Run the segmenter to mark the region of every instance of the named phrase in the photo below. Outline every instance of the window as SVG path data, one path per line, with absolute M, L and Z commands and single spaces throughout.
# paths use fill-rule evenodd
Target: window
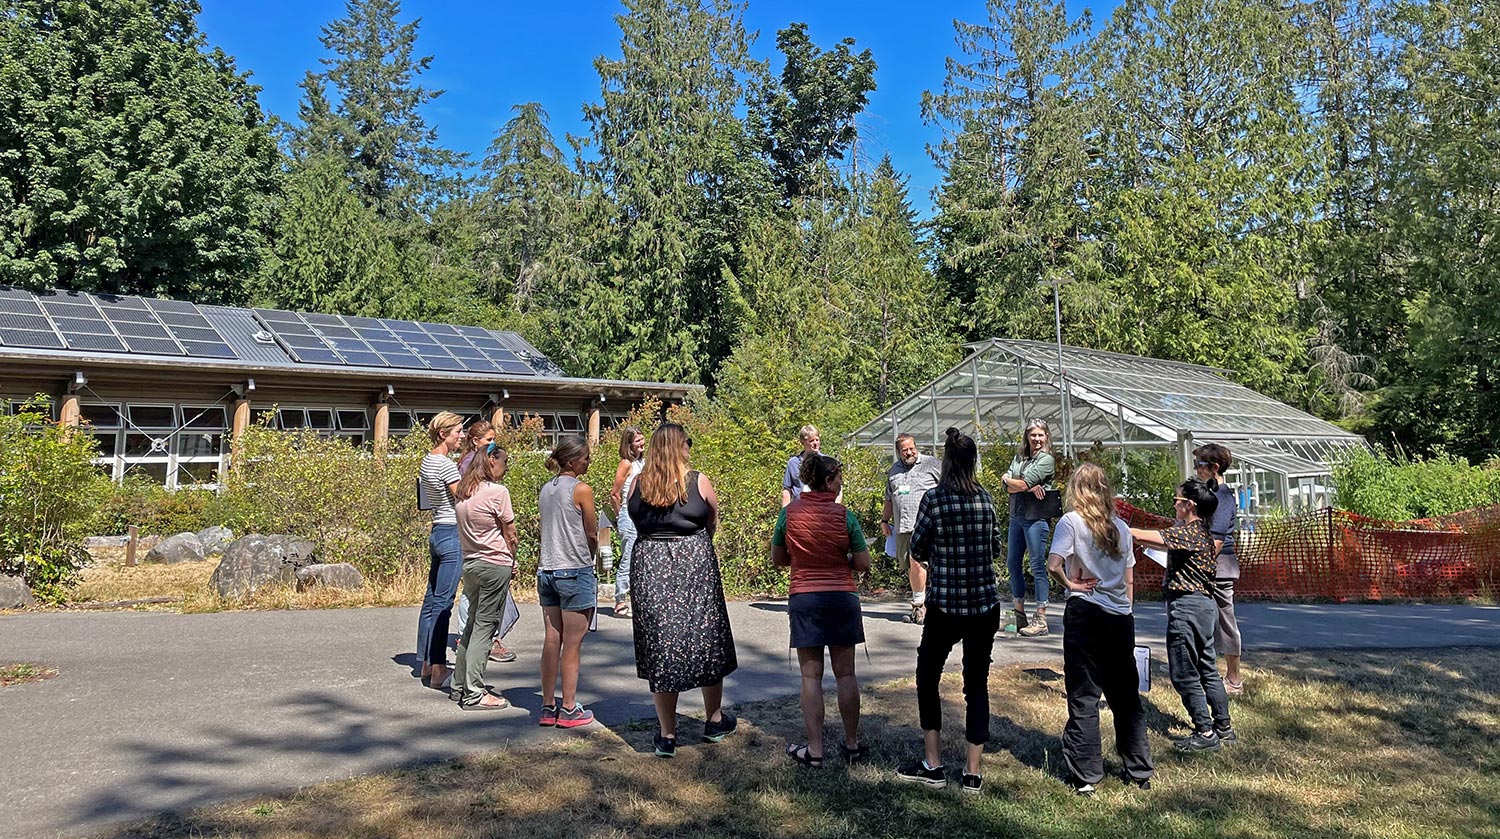
M 306 410 L 307 418 L 307 427 L 321 431 L 331 431 L 335 429 L 334 418 L 334 413 L 332 409 L 311 408 Z
M 573 414 L 560 414 L 561 427 L 564 432 L 580 433 L 582 430 L 581 418 L 577 415 Z
M 279 427 L 284 430 L 294 430 L 307 427 L 307 419 L 305 410 L 301 409 L 280 409 L 278 412 L 278 419 Z
M 363 431 L 369 428 L 368 416 L 365 411 L 340 410 L 336 412 L 339 431 Z

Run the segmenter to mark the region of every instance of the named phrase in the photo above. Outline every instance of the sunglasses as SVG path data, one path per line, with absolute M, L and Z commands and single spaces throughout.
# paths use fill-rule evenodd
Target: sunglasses
M 1183 497 L 1174 497 L 1174 503 L 1190 503 L 1188 504 L 1196 503 L 1191 500 Z
M 1200 460 L 1194 462 L 1195 467 L 1206 468 L 1216 465 L 1211 462 Z

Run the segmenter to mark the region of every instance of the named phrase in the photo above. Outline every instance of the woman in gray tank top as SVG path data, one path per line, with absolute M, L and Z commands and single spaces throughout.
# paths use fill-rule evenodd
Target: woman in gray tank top
M 592 723 L 594 714 L 575 701 L 583 640 L 597 604 L 597 578 L 593 561 L 598 551 L 597 516 L 592 488 L 580 480 L 590 467 L 591 455 L 587 442 L 579 436 L 561 439 L 547 459 L 547 467 L 556 473 L 540 490 L 538 502 L 540 525 L 538 595 L 544 614 L 545 636 L 541 660 L 542 704 L 540 725 L 570 728 Z M 560 706 L 555 700 L 560 675 L 562 698 Z

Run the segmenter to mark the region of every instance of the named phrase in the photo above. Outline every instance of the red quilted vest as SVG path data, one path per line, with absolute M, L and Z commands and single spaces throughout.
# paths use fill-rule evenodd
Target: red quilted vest
M 804 493 L 787 507 L 785 533 L 786 545 L 791 562 L 790 594 L 831 591 L 857 591 L 852 570 L 847 558 L 850 546 L 845 506 L 835 503 L 835 494 L 828 492 L 809 491 Z

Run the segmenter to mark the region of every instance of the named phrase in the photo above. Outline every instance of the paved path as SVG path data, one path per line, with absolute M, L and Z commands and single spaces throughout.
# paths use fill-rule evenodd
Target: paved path
M 540 618 L 530 606 L 510 640 L 521 660 L 491 666 L 490 675 L 519 709 L 485 713 L 464 712 L 412 678 L 409 649 L 414 645 L 415 608 L 231 613 L 188 615 L 164 613 L 48 613 L 0 617 L 0 661 L 43 660 L 62 671 L 54 680 L 0 690 L 0 714 L 6 738 L 0 761 L 0 837 L 75 836 L 117 821 L 292 789 L 296 786 L 567 734 L 534 726 Z M 1500 608 L 1444 606 L 1303 606 L 1245 603 L 1239 607 L 1249 649 L 1500 645 Z M 785 602 L 731 603 L 741 668 L 725 687 L 730 703 L 796 696 L 798 676 L 786 650 Z M 634 673 L 629 622 L 601 616 L 599 632 L 586 640 L 583 700 L 607 726 L 653 716 L 648 695 Z M 900 603 L 866 604 L 870 659 L 858 656 L 862 679 L 868 682 L 909 676 L 919 629 L 900 622 Z M 1008 663 L 1060 656 L 1060 636 L 997 642 L 997 662 Z M 1138 635 L 1161 658 L 1165 620 L 1160 605 L 1147 603 L 1138 615 Z M 683 712 L 702 717 L 696 697 L 684 695 Z

